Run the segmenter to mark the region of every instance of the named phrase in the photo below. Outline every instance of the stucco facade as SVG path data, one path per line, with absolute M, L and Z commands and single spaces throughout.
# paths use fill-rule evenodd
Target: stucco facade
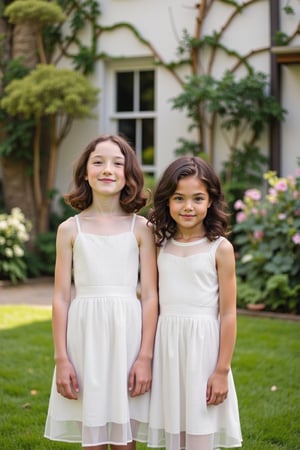
M 101 9 L 100 24 L 108 26 L 121 22 L 131 24 L 146 41 L 151 44 L 151 48 L 136 37 L 129 28 L 122 27 L 112 32 L 103 33 L 98 43 L 98 52 L 104 53 L 108 56 L 99 60 L 91 82 L 101 90 L 95 119 L 84 120 L 75 122 L 70 133 L 61 146 L 55 187 L 62 193 L 67 192 L 72 176 L 72 167 L 74 161 L 88 142 L 101 133 L 116 133 L 118 129 L 118 120 L 123 116 L 116 113 L 116 72 L 128 72 L 139 73 L 144 70 L 154 71 L 154 109 L 151 113 L 132 115 L 133 118 L 151 116 L 154 124 L 154 161 L 152 167 L 152 173 L 159 175 L 168 163 L 175 158 L 175 149 L 178 145 L 178 138 L 189 138 L 193 132 L 188 131 L 189 121 L 183 112 L 172 109 L 171 100 L 182 91 L 182 87 L 176 78 L 163 64 L 156 64 L 160 58 L 165 65 L 178 59 L 177 50 L 184 28 L 193 34 L 196 24 L 197 2 L 190 0 L 100 0 Z M 234 18 L 231 25 L 223 36 L 223 44 L 242 54 L 247 55 L 253 50 L 261 48 L 266 50 L 254 53 L 250 60 L 255 69 L 271 75 L 270 57 L 271 53 L 270 10 L 270 0 L 255 1 L 241 14 Z M 294 172 L 297 158 L 300 154 L 300 128 L 299 123 L 300 87 L 300 63 L 291 65 L 281 65 L 281 104 L 288 112 L 285 122 L 281 125 L 281 170 L 283 176 Z M 203 26 L 203 34 L 209 33 L 213 30 L 220 30 L 232 11 L 229 6 L 218 2 L 213 2 L 213 6 Z M 300 1 L 294 1 L 295 16 L 287 16 L 282 9 L 286 2 L 280 0 L 280 17 L 281 29 L 288 33 L 292 33 L 300 18 Z M 212 69 L 212 75 L 220 78 L 226 69 L 231 69 L 235 62 L 235 58 L 226 56 L 221 51 Z M 217 131 L 216 140 L 217 148 L 214 164 L 218 171 L 227 156 L 228 149 L 221 133 Z M 261 150 L 266 154 L 270 153 L 269 129 L 266 131 L 260 143 Z M 182 80 L 190 72 L 188 65 L 175 69 Z M 300 46 L 300 34 L 293 41 L 293 46 Z M 239 76 L 245 75 L 245 71 L 242 67 L 235 73 Z

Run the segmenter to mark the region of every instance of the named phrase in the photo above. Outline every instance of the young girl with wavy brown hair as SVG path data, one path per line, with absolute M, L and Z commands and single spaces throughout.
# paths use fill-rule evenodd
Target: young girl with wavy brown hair
M 119 136 L 103 135 L 91 142 L 84 150 L 75 167 L 73 191 L 65 198 L 79 213 L 63 222 L 57 230 L 57 248 L 53 304 L 53 328 L 55 369 L 44 436 L 52 440 L 68 442 L 81 442 L 82 448 L 105 449 L 109 443 L 113 449 L 134 449 L 136 441 L 146 442 L 149 405 L 149 391 L 151 386 L 153 345 L 157 319 L 157 282 L 156 255 L 153 232 L 146 219 L 136 213 L 147 203 L 143 190 L 143 174 L 138 164 L 135 153 L 127 141 Z M 139 273 L 141 300 L 136 295 Z M 74 277 L 75 294 L 72 298 L 72 277 Z

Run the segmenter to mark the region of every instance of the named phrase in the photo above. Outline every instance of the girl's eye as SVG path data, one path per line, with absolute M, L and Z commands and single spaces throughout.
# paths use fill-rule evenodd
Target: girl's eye
M 124 165 L 124 163 L 122 162 L 116 162 L 115 165 L 119 167 L 125 166 Z
M 172 198 L 176 201 L 182 201 L 183 199 L 183 197 L 179 196 L 175 196 Z
M 204 200 L 203 199 L 202 197 L 196 197 L 195 200 L 196 202 L 200 202 Z

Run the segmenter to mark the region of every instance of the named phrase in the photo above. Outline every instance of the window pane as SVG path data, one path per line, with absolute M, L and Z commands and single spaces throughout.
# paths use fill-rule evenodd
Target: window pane
M 140 101 L 139 110 L 142 111 L 153 111 L 154 109 L 154 71 L 141 71 L 140 74 Z
M 122 119 L 118 121 L 118 128 L 119 134 L 123 136 L 130 144 L 135 150 L 136 144 L 136 120 L 134 119 Z
M 117 87 L 116 92 L 117 90 L 116 102 L 117 100 L 116 111 L 118 112 L 129 111 L 133 111 L 134 99 L 134 93 L 133 82 L 134 78 L 133 76 L 133 72 L 117 72 Z
M 147 165 L 153 165 L 154 163 L 154 120 L 152 119 L 142 119 L 142 164 Z

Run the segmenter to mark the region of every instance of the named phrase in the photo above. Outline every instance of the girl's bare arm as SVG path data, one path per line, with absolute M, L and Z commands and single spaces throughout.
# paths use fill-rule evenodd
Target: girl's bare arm
M 236 336 L 236 287 L 235 264 L 235 260 L 233 248 L 229 241 L 225 240 L 219 245 L 216 256 L 216 261 L 218 274 L 219 290 L 220 336 L 219 353 L 216 367 L 208 382 L 207 393 L 207 404 L 218 404 L 223 402 L 227 396 L 228 390 L 228 375 L 235 346 Z
M 56 367 L 56 377 L 57 391 L 66 398 L 73 399 L 77 399 L 78 383 L 74 369 L 69 359 L 67 351 L 66 339 L 68 312 L 71 299 L 71 284 L 72 262 L 72 245 L 74 237 L 74 219 L 72 218 L 64 222 L 60 225 L 57 232 L 56 249 L 56 260 L 55 273 L 54 292 L 52 310 L 52 321 L 54 345 L 54 356 Z
M 143 394 L 150 390 L 152 378 L 152 364 L 154 340 L 157 322 L 158 308 L 157 277 L 156 251 L 152 227 L 146 224 L 146 219 L 138 216 L 137 225 L 137 233 L 140 245 L 140 276 L 141 292 L 142 314 L 142 337 L 140 350 L 137 358 L 131 370 L 129 378 L 129 388 L 132 396 Z

